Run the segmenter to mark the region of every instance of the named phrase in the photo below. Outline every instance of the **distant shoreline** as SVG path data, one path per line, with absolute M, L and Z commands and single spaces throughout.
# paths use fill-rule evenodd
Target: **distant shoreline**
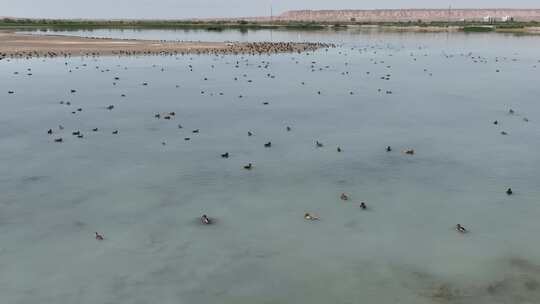
M 446 22 L 440 21 L 424 22 L 420 20 L 404 22 L 399 21 L 393 22 L 344 22 L 286 21 L 273 21 L 263 20 L 259 21 L 249 20 L 215 20 L 211 21 L 193 20 L 89 20 L 67 19 L 15 19 L 5 18 L 0 20 L 0 29 L 25 30 L 81 30 L 104 29 L 165 29 L 218 31 L 231 30 L 238 30 L 242 31 L 270 29 L 281 30 L 340 30 L 350 28 L 375 28 L 385 30 L 423 32 L 453 32 L 457 31 L 472 32 L 497 32 L 523 34 L 540 34 L 540 22 L 535 21 L 483 22 L 458 22 Z

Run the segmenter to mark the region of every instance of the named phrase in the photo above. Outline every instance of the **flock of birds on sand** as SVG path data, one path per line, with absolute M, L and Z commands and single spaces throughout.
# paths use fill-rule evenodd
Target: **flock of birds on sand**
M 337 45 L 330 43 L 322 43 L 304 42 L 300 43 L 292 42 L 260 42 L 238 43 L 228 43 L 220 47 L 199 47 L 195 46 L 188 48 L 179 48 L 183 45 L 169 42 L 158 47 L 151 49 L 138 49 L 129 48 L 117 50 L 113 50 L 109 52 L 97 51 L 86 51 L 82 52 L 64 51 L 53 51 L 35 50 L 4 52 L 0 52 L 0 60 L 7 59 L 16 59 L 49 58 L 62 57 L 67 58 L 76 57 L 81 55 L 95 57 L 110 54 L 117 56 L 181 56 L 194 54 L 199 55 L 257 55 L 287 53 L 299 53 L 315 51 L 322 48 L 333 48 Z
M 287 52 L 291 53 L 296 50 L 290 44 L 284 43 L 253 43 L 246 46 L 251 49 L 243 52 L 239 59 L 232 65 L 238 69 L 242 63 L 251 64 L 247 55 L 252 55 L 269 54 L 277 52 Z M 171 120 L 175 118 L 177 112 L 172 111 L 164 113 L 153 113 L 155 119 Z M 326 48 L 327 53 L 329 47 L 337 47 L 332 44 L 319 44 L 309 44 L 302 51 L 312 51 L 319 48 Z M 468 58 L 475 63 L 487 63 L 489 59 L 479 56 L 474 56 L 470 53 L 468 54 L 461 54 L 461 56 Z M 330 68 L 330 66 L 319 66 L 316 61 L 311 61 L 309 67 L 312 72 L 325 70 Z M 49 128 L 46 132 L 48 135 L 53 136 L 61 134 L 64 129 L 64 125 L 60 125 L 56 128 Z M 215 224 L 215 220 L 204 213 L 200 218 L 200 223 L 204 225 L 210 225 Z M 358 50 L 365 53 L 370 52 L 377 53 L 377 48 L 376 46 L 358 48 L 352 47 L 351 51 Z M 306 212 L 303 218 L 307 221 L 315 221 L 320 220 L 320 217 L 310 212 Z M 370 63 L 384 65 L 388 72 L 392 67 L 386 64 L 383 60 L 375 59 L 370 59 Z M 10 60 L 13 58 L 18 58 L 23 56 L 23 54 L 12 54 L 11 57 L 6 54 L 0 54 L 0 59 Z M 80 66 L 75 66 L 71 67 L 71 63 L 67 61 L 63 64 L 70 67 L 69 72 L 81 68 L 86 67 L 89 65 L 85 63 Z M 455 230 L 460 233 L 466 233 L 470 231 L 461 224 L 455 224 Z M 271 62 L 263 60 L 258 64 L 258 68 L 263 69 L 268 69 Z M 415 155 L 416 151 L 411 148 L 402 149 L 403 154 L 411 156 Z M 84 138 L 83 132 L 79 130 L 73 130 L 70 135 L 80 138 Z M 351 200 L 351 195 L 346 193 L 340 193 L 340 200 L 347 201 Z M 248 163 L 243 166 L 243 170 L 253 170 L 256 166 L 252 163 Z M 60 136 L 53 137 L 53 142 L 60 143 L 66 142 L 64 138 Z M 95 239 L 100 241 L 106 239 L 103 235 L 95 231 Z M 391 76 L 390 72 L 380 76 L 380 80 L 390 80 Z M 316 148 L 320 148 L 324 147 L 324 143 L 318 140 L 313 143 Z M 71 54 L 58 54 L 49 54 L 50 57 L 63 56 L 67 58 L 71 57 Z M 96 59 L 99 58 L 99 54 L 87 54 L 83 57 Z M 368 205 L 364 202 L 360 202 L 359 207 L 363 210 L 368 210 Z M 83 111 L 83 107 L 78 107 L 70 112 L 76 114 Z M 59 104 L 66 106 L 72 106 L 72 103 L 68 101 L 60 101 Z M 230 152 L 223 152 L 220 157 L 226 159 L 230 157 Z M 226 53 L 219 54 L 215 53 L 214 56 L 222 59 L 231 57 L 225 57 Z M 105 107 L 106 110 L 111 111 L 115 109 L 115 105 L 112 104 Z M 272 148 L 272 141 L 264 143 L 264 148 Z M 392 90 L 384 90 L 378 87 L 377 91 L 392 94 Z M 393 151 L 392 146 L 386 146 L 385 150 L 388 154 Z M 507 188 L 506 195 L 513 195 L 513 189 Z M 120 78 L 119 76 L 113 78 L 113 85 L 116 85 Z M 498 62 L 509 59 L 505 57 L 503 58 L 496 58 L 494 62 Z M 189 54 L 177 53 L 175 54 L 166 54 L 165 55 L 184 56 Z M 513 109 L 509 109 L 507 114 L 512 115 L 517 114 Z M 342 146 L 337 146 L 336 150 L 338 153 L 343 152 Z M 119 130 L 111 130 L 112 135 L 119 135 Z M 424 71 L 429 77 L 434 75 L 425 68 Z M 70 89 L 69 91 L 72 95 L 77 93 L 77 89 Z M 286 126 L 285 131 L 292 132 L 292 126 Z M 268 72 L 265 77 L 273 78 L 276 76 Z M 28 77 L 32 75 L 32 70 L 28 67 L 27 72 Z M 415 62 L 418 56 L 412 53 L 410 55 Z M 208 93 L 211 95 L 224 95 L 223 91 L 218 93 Z M 188 66 L 189 71 L 193 72 L 194 66 L 190 64 Z M 90 130 L 97 133 L 101 130 L 97 127 Z M 191 133 L 196 134 L 201 131 L 198 129 L 193 129 Z M 247 136 L 253 136 L 254 132 L 247 130 Z M 337 52 L 346 56 L 346 49 Z M 495 119 L 492 123 L 499 126 L 499 121 Z M 142 82 L 141 86 L 148 86 L 149 82 Z M 292 58 L 297 65 L 300 61 L 294 57 Z M 111 72 L 111 69 L 104 69 L 100 72 Z M 15 94 L 15 91 L 9 89 L 8 94 Z M 501 131 L 501 135 L 508 135 L 507 131 Z M 347 76 L 349 71 L 344 71 L 340 73 Z M 446 59 L 455 56 L 445 54 Z M 121 55 L 135 55 L 130 53 L 126 52 Z M 524 117 L 522 121 L 529 122 L 528 118 Z M 320 90 L 315 93 L 321 96 L 322 92 Z M 269 105 L 269 102 L 264 101 L 262 105 Z M 143 53 L 145 55 L 163 55 L 165 54 L 147 54 Z M 185 137 L 184 140 L 189 141 L 191 137 Z M 184 128 L 179 123 L 177 128 Z M 126 94 L 121 94 L 120 97 L 126 97 Z M 350 62 L 345 62 L 346 68 Z M 238 76 L 233 79 L 238 82 Z M 201 94 L 208 94 L 204 90 Z M 305 82 L 301 82 L 300 85 L 305 85 Z M 29 54 L 24 54 L 24 56 L 32 56 Z M 252 82 L 252 80 L 247 79 L 247 82 Z M 353 95 L 353 90 L 348 94 Z M 166 146 L 166 141 L 161 143 Z M 97 65 L 95 69 L 101 69 Z M 499 68 L 495 72 L 500 73 Z M 369 70 L 365 74 L 370 75 Z M 205 76 L 204 81 L 209 80 Z M 246 73 L 242 76 L 247 78 Z M 242 98 L 242 94 L 237 97 Z M 13 74 L 19 74 L 19 71 Z M 163 67 L 160 71 L 164 71 Z

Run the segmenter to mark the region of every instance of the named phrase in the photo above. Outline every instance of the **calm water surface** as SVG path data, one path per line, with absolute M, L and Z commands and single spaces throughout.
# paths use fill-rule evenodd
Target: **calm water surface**
M 344 44 L 337 48 L 302 55 L 138 57 L 65 58 L 0 61 L 0 171 L 0 303 L 503 303 L 540 303 L 540 244 L 536 233 L 540 230 L 540 101 L 540 38 L 496 35 L 330 32 L 275 32 L 270 32 L 128 31 L 101 30 L 83 33 L 89 36 L 178 40 L 242 40 L 330 41 Z M 216 225 L 202 227 L 197 220 L 203 212 L 216 219 Z M 305 222 L 302 216 L 307 211 L 321 216 L 320 222 Z M 172 120 L 156 119 L 154 113 L 176 112 Z M 463 236 L 453 229 L 458 222 L 471 230 Z M 92 238 L 95 231 L 104 233 L 106 240 L 100 243 Z M 348 202 L 338 199 L 342 191 L 352 195 Z M 241 168 L 250 161 L 255 167 L 250 172 Z M 78 129 L 85 135 L 80 139 L 70 134 Z M 413 157 L 399 152 L 414 147 Z M 511 197 L 504 193 L 509 186 L 515 191 Z M 365 212 L 359 208 L 360 201 L 369 205 Z M 325 147 L 315 148 L 315 140 L 323 142 Z M 230 159 L 219 157 L 229 151 Z M 53 142 L 62 136 L 64 143 Z

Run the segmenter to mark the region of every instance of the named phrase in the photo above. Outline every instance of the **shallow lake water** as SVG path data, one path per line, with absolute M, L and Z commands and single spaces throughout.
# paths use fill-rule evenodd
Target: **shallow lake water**
M 540 244 L 536 233 L 540 230 L 540 85 L 540 37 L 491 34 L 429 34 L 338 31 L 334 32 L 279 32 L 277 40 L 337 42 L 339 47 L 309 53 L 250 56 L 198 55 L 0 60 L 0 171 L 0 303 L 508 303 L 540 303 Z M 99 36 L 177 40 L 213 40 L 216 33 L 172 31 L 100 31 L 92 33 Z M 266 30 L 244 39 L 240 32 L 225 33 L 222 40 L 269 40 Z M 215 225 L 203 226 L 198 221 L 203 212 L 215 220 Z M 320 216 L 321 221 L 304 221 L 305 211 Z M 471 231 L 462 235 L 453 229 L 458 222 Z M 94 240 L 95 231 L 105 234 L 105 241 Z M 342 191 L 352 196 L 347 202 L 338 199 Z M 401 150 L 415 149 L 415 155 L 402 154 Z M 173 110 L 175 114 L 169 121 L 162 117 Z M 515 192 L 510 197 L 504 193 L 509 186 Z M 367 211 L 358 207 L 361 201 L 368 205 Z M 71 136 L 77 130 L 85 137 Z M 253 170 L 242 168 L 252 162 Z M 219 156 L 229 151 L 228 160 Z

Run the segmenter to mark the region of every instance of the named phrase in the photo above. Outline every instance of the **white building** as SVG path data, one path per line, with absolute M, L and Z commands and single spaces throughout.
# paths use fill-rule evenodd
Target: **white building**
M 484 18 L 483 16 L 483 21 L 487 23 L 492 23 L 496 21 L 496 18 L 491 16 L 485 16 Z

